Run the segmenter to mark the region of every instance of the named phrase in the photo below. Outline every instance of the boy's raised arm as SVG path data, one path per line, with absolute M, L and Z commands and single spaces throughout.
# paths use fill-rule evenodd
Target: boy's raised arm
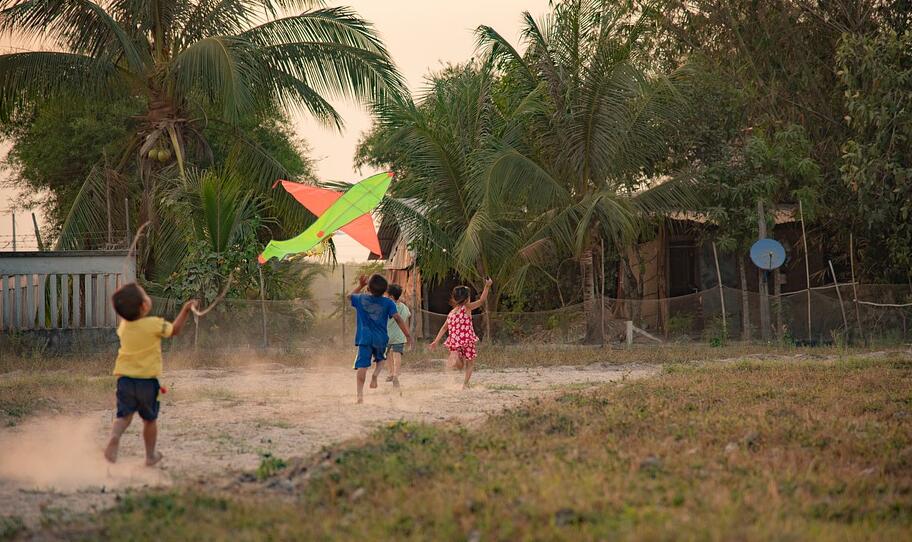
M 359 275 L 359 283 L 357 287 L 350 293 L 346 295 L 346 299 L 350 301 L 352 296 L 356 294 L 360 294 L 367 284 L 368 283 L 368 279 L 366 275 Z
M 190 300 L 185 303 L 172 325 L 172 337 L 180 334 L 191 310 L 197 306 L 197 302 L 194 300 Z

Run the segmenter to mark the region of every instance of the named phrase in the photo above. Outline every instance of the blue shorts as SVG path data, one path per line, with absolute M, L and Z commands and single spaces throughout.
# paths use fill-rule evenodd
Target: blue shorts
M 353 369 L 370 368 L 373 361 L 380 362 L 384 361 L 386 359 L 385 355 L 386 345 L 358 345 L 358 352 Z
M 147 379 L 122 376 L 118 378 L 116 388 L 117 418 L 122 418 L 137 412 L 144 421 L 153 421 L 157 419 L 159 412 L 159 406 L 158 395 L 160 387 L 159 382 L 156 378 Z

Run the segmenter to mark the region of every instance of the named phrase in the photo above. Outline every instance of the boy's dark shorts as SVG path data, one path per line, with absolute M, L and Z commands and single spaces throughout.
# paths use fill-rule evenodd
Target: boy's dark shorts
M 386 359 L 385 355 L 386 345 L 358 345 L 358 354 L 354 363 L 354 369 L 369 368 L 372 366 L 372 362 L 375 361 L 379 363 Z
M 404 343 L 393 343 L 395 344 L 390 344 L 388 347 L 387 353 L 393 352 L 401 354 L 403 354 L 405 345 Z
M 117 418 L 123 418 L 135 412 L 145 421 L 153 421 L 157 419 L 159 412 L 159 406 L 158 395 L 160 386 L 157 378 L 145 379 L 120 376 L 117 381 L 116 395 L 117 403 Z

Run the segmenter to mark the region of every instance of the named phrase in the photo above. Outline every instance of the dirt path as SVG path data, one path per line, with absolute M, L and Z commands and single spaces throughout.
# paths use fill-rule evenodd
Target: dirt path
M 472 421 L 522 400 L 573 386 L 585 386 L 654 374 L 655 366 L 614 366 L 598 364 L 586 367 L 560 367 L 477 372 L 473 379 L 474 387 L 464 392 L 459 373 L 425 372 L 403 375 L 401 393 L 383 381 L 377 390 L 366 390 L 365 405 L 354 405 L 354 376 L 351 370 L 290 369 L 280 366 L 259 365 L 242 371 L 219 369 L 170 372 L 162 381 L 170 390 L 162 399 L 159 448 L 166 456 L 160 468 L 143 468 L 139 423 L 134 422 L 122 440 L 121 460 L 113 467 L 103 460 L 100 452 L 110 425 L 112 411 L 93 411 L 74 417 L 37 418 L 19 426 L 0 431 L 0 515 L 18 516 L 33 526 L 39 520 L 110 507 L 117 495 L 135 488 L 183 483 L 227 470 L 256 468 L 265 451 L 282 458 L 309 455 L 330 444 L 366 434 L 385 421 L 406 420 L 434 422 L 444 420 Z

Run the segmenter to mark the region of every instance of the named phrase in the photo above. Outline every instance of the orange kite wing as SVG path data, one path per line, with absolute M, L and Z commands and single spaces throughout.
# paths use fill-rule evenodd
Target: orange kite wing
M 299 183 L 282 180 L 281 183 L 284 189 L 316 216 L 320 216 L 340 198 L 342 197 L 343 193 Z M 363 214 L 340 229 L 373 253 L 379 256 L 382 254 L 373 220 L 370 214 Z
M 334 203 L 343 195 L 342 193 L 309 185 L 282 180 L 281 183 L 285 190 L 295 198 L 300 203 L 315 215 L 320 216 Z
M 360 216 L 353 221 L 342 227 L 341 230 L 362 245 L 378 256 L 382 256 L 382 254 L 372 216 L 368 213 Z

